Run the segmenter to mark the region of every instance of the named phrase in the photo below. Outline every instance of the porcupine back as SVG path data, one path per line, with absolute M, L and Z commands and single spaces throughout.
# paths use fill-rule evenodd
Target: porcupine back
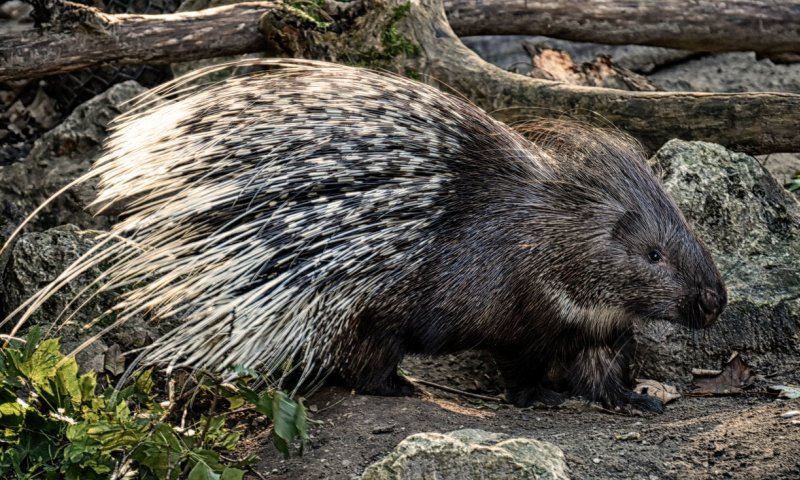
M 201 71 L 153 91 L 134 110 L 118 119 L 105 153 L 86 177 L 101 177 L 94 209 L 123 205 L 124 214 L 109 234 L 46 289 L 26 303 L 28 316 L 56 287 L 99 264 L 105 271 L 95 282 L 102 290 L 123 289 L 115 308 L 117 320 L 111 329 L 146 311 L 155 318 L 178 318 L 181 323 L 148 350 L 146 361 L 219 370 L 235 365 L 276 373 L 288 358 L 302 368 L 306 384 L 335 362 L 337 340 L 347 336 L 349 324 L 366 302 L 413 272 L 424 260 L 420 252 L 442 232 L 436 229 L 453 199 L 453 184 L 460 175 L 490 175 L 493 169 L 535 169 L 535 165 L 504 165 L 505 155 L 497 155 L 497 165 L 478 160 L 477 151 L 526 150 L 530 144 L 465 101 L 407 79 L 321 62 L 277 60 L 248 61 L 273 69 L 232 78 L 210 85 L 190 86 L 189 82 L 209 72 Z

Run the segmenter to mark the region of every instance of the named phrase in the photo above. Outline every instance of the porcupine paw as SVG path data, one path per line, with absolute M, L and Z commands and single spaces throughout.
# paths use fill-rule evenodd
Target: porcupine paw
M 538 403 L 550 406 L 560 405 L 565 400 L 565 396 L 552 390 L 538 386 L 520 389 L 506 390 L 505 395 L 507 401 L 515 406 L 524 408 L 532 405 Z
M 413 396 L 416 392 L 416 386 L 406 378 L 396 373 L 383 381 L 361 386 L 356 389 L 360 394 L 383 396 Z
M 643 412 L 650 412 L 660 414 L 664 412 L 664 405 L 662 401 L 652 396 L 637 393 L 633 391 L 629 391 L 623 393 L 620 399 L 616 402 L 613 402 L 617 405 L 607 405 L 620 407 L 621 409 L 629 412 L 635 410 Z
M 662 401 L 652 396 L 631 392 L 629 399 L 629 403 L 631 407 L 641 411 L 657 413 L 660 414 L 664 412 L 664 405 Z

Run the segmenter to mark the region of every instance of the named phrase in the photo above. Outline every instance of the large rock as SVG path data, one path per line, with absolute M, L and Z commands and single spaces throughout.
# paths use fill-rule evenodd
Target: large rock
M 563 451 L 553 444 L 526 438 L 511 438 L 507 435 L 472 429 L 464 429 L 443 434 L 437 433 L 421 433 L 409 436 L 383 459 L 367 467 L 362 476 L 362 480 L 389 480 L 433 478 L 440 480 L 491 479 L 503 480 L 522 479 L 569 479 Z
M 10 223 L 15 223 L 30 213 L 53 194 L 73 180 L 87 172 L 100 153 L 103 142 L 108 134 L 108 125 L 114 118 L 130 107 L 130 99 L 144 92 L 145 88 L 132 80 L 114 86 L 76 108 L 70 116 L 36 141 L 31 151 L 25 159 L 0 168 L 0 202 L 3 206 L 0 219 L 0 232 Z M 94 183 L 89 182 L 72 189 L 59 197 L 32 221 L 31 228 L 40 230 L 68 223 L 74 223 L 84 227 L 104 227 L 109 224 L 106 218 L 94 218 L 84 209 L 88 201 L 94 198 Z
M 15 244 L 2 276 L 3 289 L 0 293 L 0 319 L 5 317 L 42 288 L 49 285 L 74 262 L 97 243 L 97 232 L 83 231 L 73 225 L 66 225 L 45 231 L 23 234 Z M 29 318 L 24 327 L 40 324 L 44 333 L 60 337 L 65 351 L 70 351 L 115 321 L 115 315 L 102 316 L 114 303 L 117 297 L 116 292 L 105 292 L 95 295 L 96 288 L 89 285 L 101 272 L 101 268 L 93 268 L 72 279 L 55 293 Z M 80 353 L 77 357 L 82 370 L 108 371 L 118 375 L 125 364 L 119 353 L 147 346 L 160 336 L 166 326 L 149 323 L 144 318 L 134 318 L 121 327 L 113 329 Z M 74 316 L 61 315 L 64 311 L 68 313 L 88 299 Z M 3 331 L 8 331 L 11 325 L 3 325 Z
M 740 92 L 800 92 L 800 64 L 776 64 L 768 59 L 759 59 L 754 52 L 727 52 L 704 55 L 672 65 L 665 66 L 648 77 L 654 83 L 667 91 Z
M 0 166 L 0 247 L 4 244 L 19 223 L 52 195 L 75 179 L 86 173 L 99 155 L 111 121 L 130 107 L 132 98 L 147 90 L 132 80 L 114 86 L 76 108 L 70 116 L 38 139 L 25 159 L 8 165 Z M 74 187 L 56 198 L 29 223 L 29 230 L 42 230 L 69 223 L 75 224 L 85 228 L 107 228 L 113 219 L 105 216 L 94 217 L 84 208 L 94 197 L 96 182 L 90 181 Z M 8 258 L 7 252 L 0 256 L 0 274 Z
M 687 379 L 692 367 L 718 367 L 736 350 L 761 374 L 787 372 L 800 367 L 800 205 L 794 196 L 785 190 L 756 159 L 744 154 L 731 152 L 716 144 L 672 140 L 663 146 L 651 160 L 662 181 L 698 234 L 706 243 L 725 278 L 729 293 L 729 304 L 718 323 L 706 331 L 696 332 L 670 324 L 646 324 L 639 337 L 638 361 L 642 362 L 645 375 L 660 379 Z
M 585 42 L 577 42 L 541 36 L 523 36 L 508 35 L 504 36 L 483 36 L 461 37 L 462 42 L 486 61 L 506 70 L 527 73 L 531 63 L 531 57 L 524 48 L 524 43 L 567 52 L 576 64 L 591 62 L 599 55 L 609 55 L 616 65 L 641 73 L 648 73 L 660 66 L 673 63 L 691 57 L 695 52 L 657 47 L 630 45 L 608 45 Z

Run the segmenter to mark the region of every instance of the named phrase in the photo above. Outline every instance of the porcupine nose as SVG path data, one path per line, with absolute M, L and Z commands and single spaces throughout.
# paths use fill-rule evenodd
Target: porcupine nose
M 724 308 L 726 304 L 726 296 L 724 290 L 721 295 L 709 289 L 705 289 L 698 295 L 698 304 L 704 316 L 703 318 L 704 322 L 703 327 L 708 327 L 715 323 Z

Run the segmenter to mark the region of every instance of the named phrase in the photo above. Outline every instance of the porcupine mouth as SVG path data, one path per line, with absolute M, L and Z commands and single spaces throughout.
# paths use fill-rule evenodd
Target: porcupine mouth
M 674 322 L 692 329 L 702 329 L 711 327 L 719 318 L 726 305 L 724 296 L 721 300 L 715 294 L 708 291 L 706 291 L 691 298 L 688 302 L 679 319 Z

